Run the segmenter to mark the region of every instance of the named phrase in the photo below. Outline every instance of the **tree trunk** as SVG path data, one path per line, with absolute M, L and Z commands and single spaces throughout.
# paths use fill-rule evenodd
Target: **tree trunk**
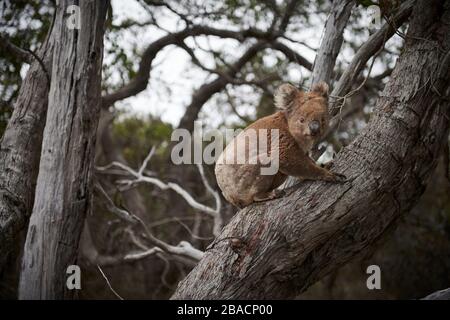
M 19 297 L 23 299 L 54 299 L 69 298 L 73 296 L 73 292 L 66 288 L 66 268 L 76 263 L 79 240 L 85 216 L 90 204 L 92 191 L 91 182 L 92 169 L 94 158 L 95 135 L 100 111 L 100 97 L 101 67 L 103 52 L 103 35 L 108 1 L 85 1 L 61 0 L 57 6 L 57 12 L 54 26 L 58 43 L 54 50 L 52 76 L 50 88 L 47 118 L 44 133 L 36 193 L 25 246 L 19 290 Z M 68 16 L 66 12 L 69 5 L 78 5 L 80 9 L 80 30 L 68 28 L 66 24 Z
M 0 150 L 0 270 L 0 276 L 3 280 L 3 270 L 8 260 L 13 261 L 19 255 L 21 243 L 18 239 L 19 232 L 26 228 L 33 204 L 35 187 L 38 170 L 42 139 L 47 109 L 49 84 L 46 72 L 37 60 L 34 60 L 22 84 L 13 112 L 1 141 Z M 52 55 L 54 43 L 54 34 L 51 27 L 49 33 L 37 53 L 48 72 L 51 72 Z M 4 281 L 0 281 L 4 285 Z
M 352 9 L 355 4 L 353 0 L 339 0 L 333 2 L 331 11 L 326 23 L 323 38 L 315 59 L 312 75 L 311 86 L 316 83 L 323 81 L 329 83 L 333 72 L 337 56 L 340 51 L 343 39 L 343 32 L 351 13 Z
M 445 98 L 449 94 L 450 46 L 450 1 L 429 1 L 421 0 L 416 3 L 404 48 L 395 69 L 378 102 L 374 113 L 367 126 L 355 140 L 341 151 L 332 170 L 345 174 L 349 180 L 344 185 L 321 182 L 307 182 L 287 190 L 284 198 L 250 206 L 240 211 L 224 229 L 222 233 L 207 250 L 205 256 L 188 276 L 181 282 L 172 298 L 177 299 L 230 299 L 293 298 L 322 277 L 345 263 L 374 244 L 401 214 L 410 210 L 424 190 L 427 179 L 434 169 L 441 145 L 448 133 L 449 108 Z

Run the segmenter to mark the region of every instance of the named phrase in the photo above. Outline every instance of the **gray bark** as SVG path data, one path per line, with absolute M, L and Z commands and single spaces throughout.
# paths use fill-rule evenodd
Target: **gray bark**
M 343 31 L 346 26 L 351 13 L 352 9 L 355 4 L 353 0 L 339 0 L 333 2 L 331 11 L 326 23 L 323 38 L 315 59 L 312 75 L 311 86 L 321 81 L 330 82 L 337 56 L 340 51 L 343 39 Z
M 17 237 L 21 230 L 25 229 L 33 206 L 34 192 L 39 164 L 42 138 L 46 115 L 49 85 L 46 73 L 38 61 L 34 60 L 23 82 L 10 120 L 0 143 L 0 270 L 1 275 L 8 258 L 15 259 L 12 255 L 16 256 L 20 250 L 16 248 Z M 51 31 L 36 54 L 40 57 L 47 71 L 51 73 L 51 65 L 54 42 L 54 36 Z
M 57 12 L 54 26 L 58 43 L 54 50 L 47 116 L 43 139 L 41 157 L 34 204 L 25 245 L 19 289 L 19 299 L 54 299 L 71 298 L 74 293 L 66 288 L 66 270 L 68 266 L 76 263 L 79 240 L 86 213 L 90 205 L 92 190 L 91 179 L 94 156 L 95 137 L 100 109 L 100 89 L 104 26 L 108 1 L 85 1 L 61 0 L 57 5 Z M 69 29 L 66 24 L 66 8 L 75 4 L 80 6 L 80 18 L 81 30 Z
M 340 152 L 332 169 L 347 176 L 348 180 L 345 184 L 334 184 L 322 182 L 306 182 L 287 190 L 287 195 L 283 198 L 250 206 L 240 211 L 224 229 L 222 233 L 207 250 L 205 256 L 187 277 L 178 286 L 172 299 L 293 298 L 325 275 L 343 265 L 358 254 L 371 247 L 397 219 L 401 214 L 410 210 L 424 190 L 428 178 L 435 166 L 442 143 L 448 134 L 449 109 L 445 97 L 449 95 L 450 45 L 450 1 L 422 1 L 415 5 L 406 43 L 389 82 L 386 86 L 377 104 L 376 109 L 366 128 L 351 144 Z
M 421 300 L 450 300 L 450 288 L 446 289 L 445 289 L 438 291 L 426 296 Z
M 363 69 L 370 58 L 375 55 L 394 34 L 396 32 L 396 28 L 402 25 L 409 17 L 413 8 L 414 0 L 403 2 L 396 14 L 391 18 L 391 22 L 387 22 L 376 32 L 372 34 L 369 38 L 358 50 L 349 65 L 339 79 L 332 91 L 331 95 L 332 97 L 343 96 L 349 92 L 354 81 L 360 74 Z M 331 113 L 333 115 L 335 114 L 340 110 L 335 106 L 342 102 L 340 101 L 333 102 Z

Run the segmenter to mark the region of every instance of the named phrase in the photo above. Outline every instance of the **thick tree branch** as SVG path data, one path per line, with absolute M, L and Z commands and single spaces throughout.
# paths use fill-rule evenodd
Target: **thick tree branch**
M 337 56 L 340 51 L 343 39 L 343 33 L 344 29 L 347 24 L 350 14 L 355 3 L 353 0 L 338 0 L 333 2 L 330 14 L 325 25 L 324 35 L 318 52 L 315 59 L 311 83 L 312 85 L 321 81 L 330 82 Z
M 10 252 L 14 250 L 14 244 L 17 240 L 17 234 L 27 226 L 29 217 L 32 209 L 41 148 L 42 137 L 46 116 L 49 84 L 47 75 L 38 60 L 34 59 L 20 89 L 18 97 L 15 103 L 12 115 L 0 143 L 0 198 L 0 253 L 0 273 L 2 270 Z M 37 53 L 45 65 L 47 70 L 51 71 L 55 36 L 53 28 L 51 27 L 46 39 Z M 15 251 L 16 256 L 20 254 Z
M 284 34 L 286 30 L 290 20 L 295 12 L 295 11 L 297 7 L 300 3 L 300 1 L 296 0 L 290 0 L 286 6 L 284 14 L 280 22 L 279 31 L 280 34 Z
M 30 52 L 23 49 L 15 45 L 8 40 L 6 36 L 0 34 L 0 48 L 16 56 L 25 63 L 30 64 L 34 61 L 34 57 Z
M 448 118 L 450 113 L 446 99 L 449 94 L 448 62 L 438 45 L 450 51 L 450 26 L 447 22 L 450 14 L 450 2 L 421 0 L 415 7 L 408 35 L 415 37 L 426 37 L 434 40 L 424 41 L 415 39 L 407 41 L 393 73 L 376 106 L 376 111 L 364 131 L 347 147 L 342 150 L 335 161 L 333 170 L 345 174 L 349 180 L 343 184 L 334 184 L 321 182 L 305 182 L 299 186 L 288 189 L 285 197 L 268 202 L 252 205 L 239 212 L 224 229 L 222 233 L 207 250 L 204 257 L 189 275 L 179 285 L 172 299 L 292 298 L 325 275 L 341 266 L 376 242 L 401 214 L 409 211 L 424 190 L 427 179 L 433 171 L 443 142 L 448 137 Z
M 310 71 L 311 71 L 313 67 L 311 62 L 310 62 L 305 58 L 284 44 L 278 41 L 273 41 L 268 44 L 269 46 L 270 47 L 283 53 L 290 62 L 296 63 Z

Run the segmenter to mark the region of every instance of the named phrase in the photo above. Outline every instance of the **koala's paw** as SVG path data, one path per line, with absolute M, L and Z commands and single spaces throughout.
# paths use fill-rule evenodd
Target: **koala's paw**
M 331 160 L 326 163 L 322 163 L 320 166 L 325 169 L 330 170 L 330 169 L 333 165 L 333 163 L 334 165 L 333 160 Z
M 334 181 L 337 182 L 342 183 L 347 182 L 347 177 L 345 175 L 333 172 L 332 175 L 333 173 Z
M 285 195 L 285 191 L 284 190 L 280 190 L 276 189 L 274 190 L 256 195 L 253 197 L 253 201 L 256 202 L 261 202 L 276 199 L 281 197 Z
M 285 191 L 281 189 L 276 189 L 271 192 L 272 194 L 272 199 L 274 199 L 282 197 L 285 195 Z

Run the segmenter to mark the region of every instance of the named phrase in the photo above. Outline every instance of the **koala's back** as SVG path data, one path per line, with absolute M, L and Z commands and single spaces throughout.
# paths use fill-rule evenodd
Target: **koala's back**
M 287 125 L 284 116 L 280 111 L 274 114 L 258 120 L 248 127 L 232 140 L 227 146 L 216 162 L 215 171 L 217 182 L 225 198 L 230 202 L 239 207 L 243 207 L 252 203 L 255 195 L 273 189 L 274 179 L 274 175 L 261 175 L 261 166 L 257 160 L 261 155 L 257 148 L 257 144 L 248 143 L 244 140 L 254 137 L 254 132 L 258 132 L 258 129 L 267 129 L 268 139 L 267 137 L 268 150 L 272 149 L 270 134 L 270 129 L 279 129 L 279 135 L 279 150 L 280 161 L 282 161 L 286 154 L 284 151 L 288 145 L 295 143 L 287 130 Z M 245 163 L 236 163 L 239 156 L 245 160 Z M 277 179 L 282 183 L 283 179 Z

